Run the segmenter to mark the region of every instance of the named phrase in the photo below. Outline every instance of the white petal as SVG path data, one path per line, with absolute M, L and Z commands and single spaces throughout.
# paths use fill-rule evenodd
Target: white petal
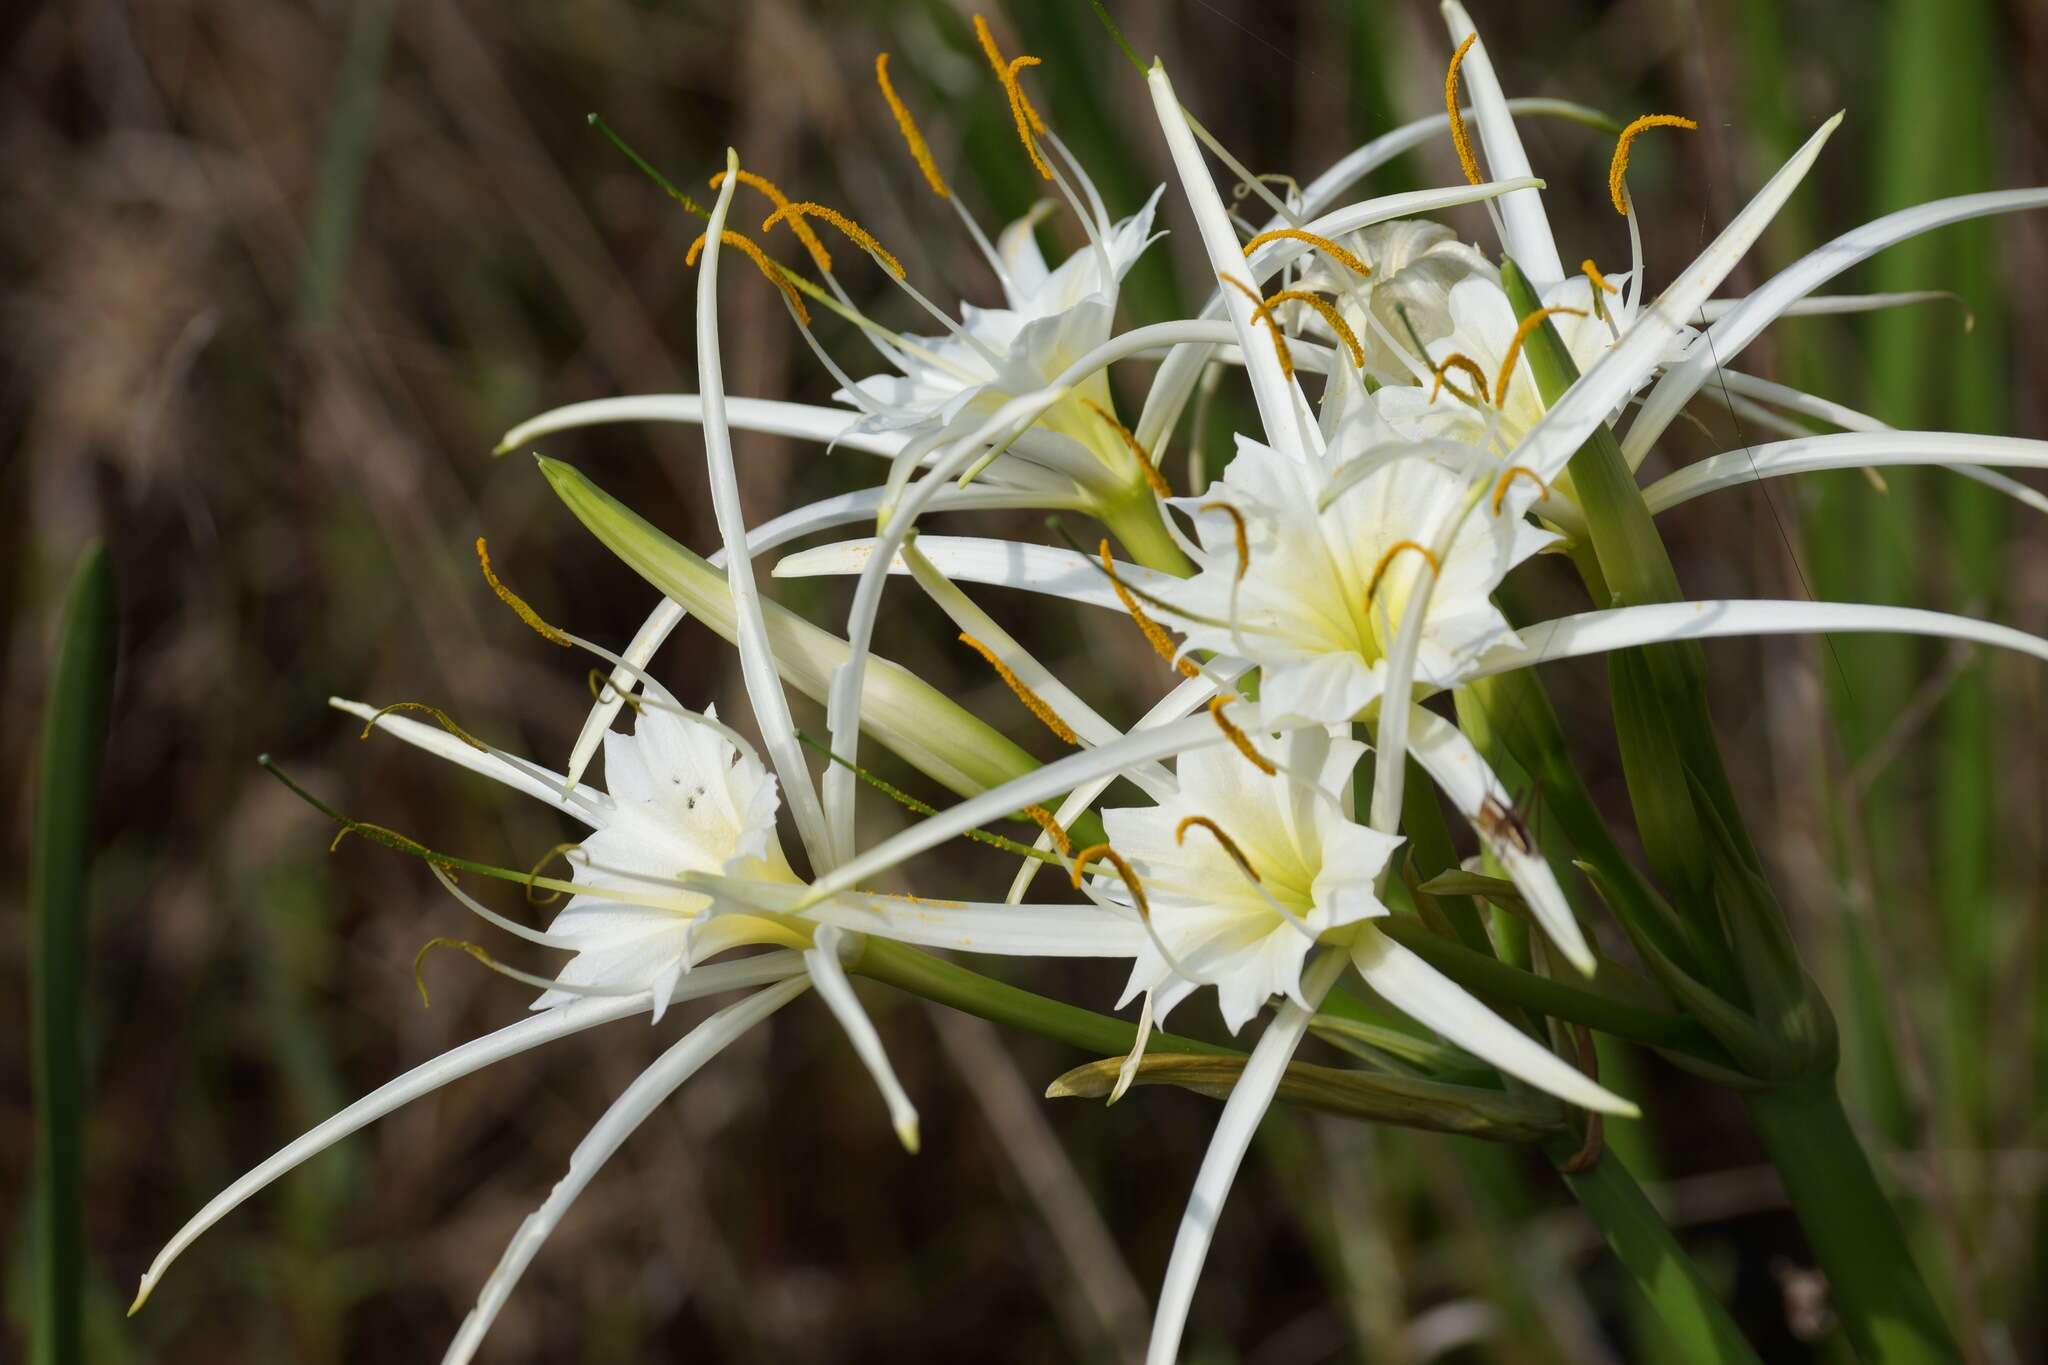
M 1200 1274 L 1222 1207 L 1244 1155 L 1313 1016 L 1344 966 L 1342 953 L 1328 950 L 1305 973 L 1303 989 L 1311 1009 L 1287 1000 L 1262 1033 L 1224 1107 L 1201 1166 L 1175 1240 L 1161 1290 L 1147 1354 L 1147 1365 L 1174 1365 Z
M 1964 641 L 2008 649 L 2048 661 L 2048 639 L 1973 618 L 1920 609 L 1882 605 L 1784 600 L 1702 600 L 1631 607 L 1577 614 L 1521 629 L 1519 642 L 1490 650 L 1462 675 L 1469 680 L 1547 662 L 1671 640 L 1819 633 L 1898 633 Z
M 1590 976 L 1595 970 L 1595 959 L 1550 867 L 1540 854 L 1490 832 L 1482 813 L 1490 803 L 1500 812 L 1512 811 L 1515 802 L 1467 737 L 1455 726 L 1423 708 L 1411 705 L 1409 750 L 1474 828 L 1516 885 L 1548 938 L 1571 963 Z
M 304 1161 L 379 1118 L 489 1064 L 595 1026 L 648 1010 L 650 1001 L 644 996 L 636 998 L 587 998 L 541 1013 L 460 1045 L 390 1081 L 314 1127 L 241 1177 L 209 1202 L 172 1237 L 144 1274 L 134 1307 L 141 1307 L 170 1264 L 197 1238 L 243 1202 Z M 682 984 L 677 999 L 696 998 L 724 991 L 771 984 L 803 972 L 802 958 L 794 952 L 777 952 L 701 968 Z
M 1758 479 L 1842 468 L 1920 465 L 2048 468 L 2048 441 L 1960 433 L 1887 431 L 1816 435 L 1722 453 L 1688 465 L 1647 488 L 1643 495 L 1651 511 L 1656 514 L 1701 495 Z
M 1246 273 L 1243 254 L 1206 163 L 1164 69 L 1155 63 L 1147 78 L 1156 112 L 1212 271 L 1237 279 Z M 1239 347 L 1246 355 L 1247 371 L 1267 439 L 1298 459 L 1316 452 L 1309 438 L 1314 423 L 1303 423 L 1303 403 L 1293 383 L 1284 375 L 1271 331 L 1254 322 L 1252 301 L 1227 285 L 1221 292 Z
M 1839 113 L 1824 123 L 1712 242 L 1641 314 L 1627 333 L 1551 407 L 1518 447 L 1517 460 L 1548 482 L 1555 479 L 1587 436 L 1662 362 L 1671 343 L 1697 315 L 1697 309 L 1725 279 L 1802 180 L 1842 117 Z
M 815 868 L 833 862 L 820 800 L 799 741 L 769 640 L 748 549 L 723 387 L 718 308 L 718 270 L 722 233 L 737 179 L 738 158 L 728 151 L 726 176 L 708 223 L 697 288 L 697 343 L 706 459 L 715 518 L 725 548 L 727 581 L 734 600 L 742 675 L 751 708 L 803 842 Z
M 728 424 L 739 429 L 819 442 L 861 452 L 887 456 L 895 455 L 909 438 L 903 433 L 856 430 L 859 414 L 843 409 L 760 399 L 728 397 L 725 401 Z M 509 431 L 496 448 L 502 453 L 561 431 L 596 425 L 636 422 L 703 423 L 705 401 L 696 394 L 672 393 L 627 396 L 570 404 L 529 419 Z
M 521 1275 L 574 1200 L 627 1137 L 693 1073 L 742 1034 L 803 991 L 810 982 L 800 975 L 766 988 L 708 1017 L 672 1046 L 635 1079 L 591 1129 L 572 1154 L 568 1170 L 543 1203 L 518 1229 L 444 1356 L 443 1365 L 462 1365 L 471 1360 Z
M 610 804 L 605 794 L 595 792 L 571 793 L 562 777 L 511 755 L 480 750 L 441 728 L 393 714 L 378 715 L 376 707 L 340 697 L 329 697 L 329 706 L 373 723 L 377 729 L 467 769 L 500 782 L 596 827 Z
M 1632 468 L 1639 465 L 1650 447 L 1689 400 L 1704 385 L 1717 366 L 1726 365 L 1788 306 L 1879 250 L 1925 232 L 1978 217 L 2048 207 L 2048 187 L 1977 194 L 1934 201 L 1889 214 L 1857 228 L 1808 253 L 1755 290 L 1695 341 L 1683 362 L 1669 369 L 1650 394 L 1621 444 Z
M 1504 1072 L 1577 1106 L 1632 1118 L 1640 1112 L 1634 1104 L 1607 1091 L 1587 1075 L 1496 1015 L 1490 1008 L 1407 949 L 1368 925 L 1358 933 L 1351 959 L 1369 986 L 1391 1005 L 1473 1055 Z
M 1460 67 L 1460 77 L 1471 101 L 1490 173 L 1500 181 L 1531 175 L 1531 167 L 1483 40 L 1474 42 Z M 1501 198 L 1504 246 L 1539 290 L 1565 277 L 1539 191 L 1531 188 Z M 1441 9 L 1454 46 L 1475 33 L 1473 23 L 1458 0 L 1446 0 Z
M 811 980 L 841 1026 L 885 1100 L 894 1130 L 906 1151 L 915 1154 L 920 1148 L 919 1114 L 894 1072 L 880 1037 L 847 978 L 840 956 L 840 947 L 846 935 L 840 930 L 826 925 L 816 932 L 815 946 L 804 954 Z

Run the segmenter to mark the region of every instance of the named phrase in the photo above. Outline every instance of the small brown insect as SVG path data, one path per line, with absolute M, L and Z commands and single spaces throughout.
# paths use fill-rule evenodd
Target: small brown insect
M 1535 844 L 1529 827 L 1528 818 L 1535 806 L 1537 790 L 1533 788 L 1517 800 L 1512 807 L 1503 805 L 1495 795 L 1489 792 L 1484 799 L 1476 817 L 1475 824 L 1482 837 L 1490 841 L 1504 844 L 1525 855 L 1535 853 Z

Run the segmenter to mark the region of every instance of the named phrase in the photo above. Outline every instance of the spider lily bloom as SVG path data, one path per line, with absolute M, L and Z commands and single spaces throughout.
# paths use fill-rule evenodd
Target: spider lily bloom
M 457 732 L 338 699 L 333 704 L 398 739 L 541 800 L 590 827 L 585 840 L 569 849 L 570 881 L 463 863 L 405 843 L 429 862 L 453 897 L 492 924 L 543 949 L 574 954 L 551 980 L 503 967 L 474 945 L 461 945 L 503 974 L 544 987 L 529 1018 L 466 1043 L 388 1083 L 297 1139 L 219 1194 L 173 1237 L 145 1274 L 134 1305 L 140 1308 L 173 1260 L 227 1213 L 298 1164 L 377 1118 L 493 1062 L 606 1022 L 646 1011 L 658 1017 L 672 1003 L 740 990 L 753 992 L 698 1024 L 633 1083 L 577 1147 L 566 1176 L 514 1238 L 446 1355 L 451 1363 L 470 1359 L 517 1280 L 568 1207 L 612 1152 L 685 1079 L 740 1035 L 815 984 L 880 1082 L 905 1143 L 915 1149 L 915 1113 L 881 1057 L 879 1041 L 851 996 L 841 958 L 855 954 L 864 931 L 919 944 L 1006 954 L 1131 956 L 1143 932 L 1133 915 L 1090 905 L 982 906 L 847 892 L 792 914 L 806 892 L 783 856 L 776 830 L 778 784 L 749 746 L 709 714 L 695 716 L 651 684 L 629 732 L 605 736 L 606 792 L 586 784 L 572 790 L 560 775 Z M 497 914 L 456 885 L 443 863 L 572 896 L 544 932 Z M 734 961 L 705 962 L 711 957 L 750 946 L 770 950 Z
M 1154 562 L 1173 563 L 1177 552 L 1160 524 L 1155 495 L 1165 488 L 1150 458 L 1116 417 L 1105 368 L 1118 359 L 1216 329 L 1175 322 L 1116 338 L 1114 326 L 1121 281 L 1156 236 L 1151 229 L 1158 189 L 1134 215 L 1114 221 L 1094 183 L 1024 94 L 1017 72 L 1036 58 L 1003 59 L 985 23 L 976 19 L 977 32 L 1014 114 L 1024 149 L 1041 175 L 1054 185 L 1086 237 L 1086 245 L 1055 267 L 1046 262 L 1034 233 L 1054 204 L 1047 200 L 1000 232 L 993 243 L 952 194 L 911 114 L 889 78 L 886 53 L 877 58 L 877 83 L 931 189 L 957 213 L 1002 292 L 1002 306 L 986 308 L 963 302 L 955 319 L 909 285 L 900 262 L 849 220 L 822 205 L 790 202 L 779 189 L 750 171 L 741 177 L 778 206 L 761 227 L 767 233 L 784 221 L 800 232 L 833 292 L 829 297 L 788 268 L 766 262 L 770 276 L 850 319 L 890 368 L 855 380 L 811 336 L 807 318 L 791 309 L 815 353 L 841 383 L 834 396 L 846 409 L 729 397 L 726 414 L 732 425 L 885 455 L 892 461 L 891 495 L 879 508 L 885 518 L 904 482 L 939 446 L 974 428 L 1017 397 L 1044 392 L 1053 396 L 1027 419 L 983 442 L 984 452 L 963 480 L 1014 493 L 1022 505 L 1085 510 L 1105 521 L 1133 551 Z M 854 239 L 916 303 L 946 328 L 936 335 L 893 330 L 856 310 L 829 271 L 829 260 L 805 223 L 821 216 Z M 638 420 L 703 421 L 704 405 L 697 395 L 675 394 L 585 402 L 543 414 L 515 428 L 498 444 L 500 453 L 555 431 L 597 423 Z

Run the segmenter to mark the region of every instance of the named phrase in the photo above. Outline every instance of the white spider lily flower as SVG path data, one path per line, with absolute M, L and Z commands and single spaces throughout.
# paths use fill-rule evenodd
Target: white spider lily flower
M 1433 338 L 1424 335 L 1428 376 L 1413 384 L 1385 386 L 1376 396 L 1379 413 L 1398 434 L 1412 440 L 1449 439 L 1508 452 L 1539 422 L 1546 410 L 1522 343 L 1520 319 L 1497 277 L 1471 276 L 1447 290 L 1445 330 Z M 1630 321 L 1619 303 L 1605 300 L 1590 280 L 1582 275 L 1550 285 L 1541 298 L 1542 307 L 1559 310 L 1548 318 L 1581 373 L 1597 363 Z M 1681 343 L 1675 342 L 1667 359 L 1680 353 Z
M 1161 600 L 1182 609 L 1184 647 L 1251 659 L 1262 668 L 1258 714 L 1267 729 L 1304 721 L 1334 724 L 1358 719 L 1379 701 L 1387 680 L 1387 661 L 1411 603 L 1424 609 L 1413 677 L 1428 691 L 1453 685 L 1470 657 L 1513 639 L 1513 631 L 1490 598 L 1508 571 L 1557 539 L 1517 515 L 1539 491 L 1524 480 L 1510 479 L 1498 506 L 1471 507 L 1475 474 L 1426 451 L 1358 449 L 1366 429 L 1350 425 L 1324 457 L 1296 461 L 1251 438 L 1239 437 L 1237 456 L 1207 498 L 1186 500 L 1201 544 L 1194 578 L 1158 589 Z M 1423 606 L 1416 590 L 1429 578 L 1437 539 L 1455 520 L 1456 530 L 1434 568 L 1435 586 Z M 1340 472 L 1347 482 L 1330 496 Z
M 1112 333 L 1121 280 L 1155 238 L 1151 228 L 1160 187 L 1137 213 L 1115 224 L 1104 221 L 1088 225 L 1092 240 L 1055 268 L 1048 267 L 1033 232 L 1044 212 L 1031 213 L 1001 231 L 992 259 L 1005 298 L 1002 308 L 984 308 L 962 302 L 958 330 L 942 336 L 908 335 L 894 357 L 896 372 L 871 375 L 833 396 L 865 413 L 848 431 L 861 432 L 915 428 L 956 436 L 990 415 L 1007 400 L 1055 386 L 1075 362 L 1104 344 Z M 1082 400 L 1108 411 L 1112 405 L 1106 376 L 1099 371 L 1070 386 L 1071 394 L 1039 415 L 1037 426 L 1099 462 L 1117 486 L 1134 481 L 1132 454 L 1111 426 Z
M 1161 1023 L 1176 1004 L 1201 986 L 1214 985 L 1225 1024 L 1235 1034 L 1276 995 L 1302 1002 L 1301 974 L 1310 947 L 1333 931 L 1387 911 L 1374 886 L 1400 839 L 1351 821 L 1341 800 L 1366 746 L 1353 740 L 1326 740 L 1320 731 L 1302 731 L 1314 769 L 1307 772 L 1264 772 L 1235 749 L 1215 748 L 1186 754 L 1176 766 L 1177 791 L 1156 805 L 1107 809 L 1102 817 L 1110 846 L 1129 862 L 1147 903 L 1152 936 L 1142 942 L 1119 1008 L 1142 994 L 1151 994 L 1154 1021 Z M 1132 904 L 1133 889 L 1115 875 L 1099 875 L 1096 891 L 1119 903 Z M 1253 735 L 1250 742 L 1265 753 L 1283 754 L 1283 736 Z
M 1366 371 L 1383 383 L 1413 384 L 1415 364 L 1434 365 L 1434 360 L 1416 350 L 1458 330 L 1450 305 L 1453 288 L 1469 279 L 1498 281 L 1498 270 L 1477 248 L 1459 240 L 1451 228 L 1427 219 L 1409 218 L 1371 226 L 1339 240 L 1372 270 L 1362 281 L 1347 265 L 1314 252 L 1297 281 L 1298 287 L 1329 295 L 1364 350 Z M 1294 321 L 1312 334 L 1335 337 L 1316 311 L 1301 305 L 1290 305 Z

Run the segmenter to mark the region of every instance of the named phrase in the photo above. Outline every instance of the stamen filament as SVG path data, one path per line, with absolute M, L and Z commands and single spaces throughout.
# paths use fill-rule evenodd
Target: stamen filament
M 779 221 L 789 220 L 793 231 L 796 223 L 802 216 L 815 216 L 823 219 L 881 262 L 893 274 L 900 279 L 905 273 L 903 266 L 874 236 L 847 216 L 828 206 L 812 201 L 792 201 L 778 208 L 762 222 L 761 231 L 766 234 Z
M 1031 688 L 988 646 L 964 630 L 957 639 L 979 654 L 1026 707 L 1061 740 L 1069 744 L 1078 745 L 1080 740 L 1070 725 L 1040 696 Z
M 1278 771 L 1277 767 L 1257 750 L 1248 735 L 1223 714 L 1223 706 L 1238 699 L 1234 694 L 1220 694 L 1209 701 L 1207 709 L 1213 720 L 1243 756 L 1266 776 L 1275 776 Z
M 877 53 L 875 69 L 877 83 L 892 112 L 908 150 L 934 193 L 941 199 L 950 199 L 950 191 L 939 171 L 928 144 L 907 107 L 893 86 L 888 74 L 889 53 Z
M 1467 36 L 1455 51 L 1446 73 L 1444 89 L 1446 107 L 1455 150 L 1462 170 L 1469 184 L 1476 186 L 1483 183 L 1472 148 L 1469 134 L 1460 111 L 1459 96 L 1459 69 L 1468 52 L 1476 42 L 1478 36 L 1476 32 Z
M 1493 387 L 1494 404 L 1504 409 L 1508 389 L 1527 337 L 1550 316 L 1561 315 L 1583 318 L 1587 316 L 1584 310 L 1558 306 L 1538 308 L 1522 319 L 1511 339 Z
M 1260 246 L 1276 240 L 1289 239 L 1302 241 L 1313 246 L 1323 254 L 1361 276 L 1370 276 L 1371 268 L 1363 259 L 1330 238 L 1298 228 L 1280 228 L 1261 232 L 1245 243 L 1243 250 L 1247 259 Z
M 521 620 L 550 642 L 562 647 L 570 647 L 571 641 L 565 633 L 543 620 L 525 601 L 502 582 L 492 569 L 485 538 L 480 535 L 474 544 L 482 572 L 489 585 L 500 599 L 514 610 Z
M 1627 125 L 1619 135 L 1610 166 L 1609 177 L 1610 197 L 1616 212 L 1627 216 L 1627 200 L 1624 182 L 1633 140 L 1641 133 L 1654 127 L 1668 127 L 1697 130 L 1697 121 L 1682 116 L 1667 114 L 1643 115 Z

